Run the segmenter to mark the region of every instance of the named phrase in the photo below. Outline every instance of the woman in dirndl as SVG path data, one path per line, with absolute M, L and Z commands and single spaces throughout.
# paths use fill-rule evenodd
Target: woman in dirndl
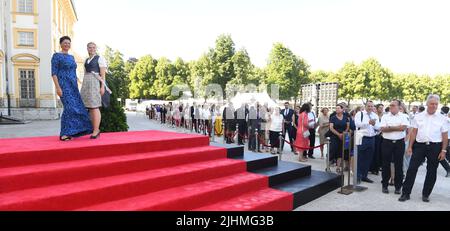
M 85 73 L 81 90 L 81 95 L 85 106 L 89 111 L 93 129 L 93 132 L 90 138 L 95 139 L 99 138 L 101 131 L 100 132 L 101 115 L 100 108 L 102 105 L 102 96 L 105 92 L 105 87 L 104 83 L 106 74 L 107 65 L 105 59 L 97 54 L 97 47 L 95 43 L 91 42 L 86 46 L 90 57 L 85 61 Z

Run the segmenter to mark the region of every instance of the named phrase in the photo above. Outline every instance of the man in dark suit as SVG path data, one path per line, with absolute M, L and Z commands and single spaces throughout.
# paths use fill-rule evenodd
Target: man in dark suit
M 191 122 L 192 126 L 191 127 L 191 131 L 195 130 L 196 132 L 198 131 L 197 120 L 195 116 L 195 108 L 197 107 L 195 101 L 192 106 L 190 108 Z
M 281 110 L 281 113 L 283 117 L 284 126 L 283 135 L 284 139 L 286 137 L 286 133 L 288 133 L 290 142 L 292 144 L 294 143 L 293 134 L 292 136 L 293 122 L 294 110 L 290 108 L 290 106 L 289 102 L 286 102 L 285 105 L 285 109 Z M 281 145 L 282 150 L 284 149 L 284 145 L 285 143 L 284 141 Z M 294 152 L 295 152 L 293 145 L 291 145 L 291 151 Z
M 235 131 L 236 131 L 235 112 L 235 110 L 232 103 L 230 102 L 228 106 L 224 108 L 223 113 L 223 120 L 225 124 L 225 126 L 224 135 L 226 139 L 226 143 L 229 144 L 234 143 L 234 137 L 231 136 L 233 136 Z
M 161 123 L 164 124 L 166 123 L 166 119 L 167 109 L 165 105 L 166 104 L 164 104 L 161 109 Z
M 241 105 L 241 107 L 236 110 L 235 115 L 236 120 L 237 118 L 238 127 L 238 131 L 239 135 L 238 136 L 238 145 L 244 145 L 243 139 L 244 139 L 247 132 L 246 131 L 246 119 L 248 112 L 245 106 L 246 105 Z

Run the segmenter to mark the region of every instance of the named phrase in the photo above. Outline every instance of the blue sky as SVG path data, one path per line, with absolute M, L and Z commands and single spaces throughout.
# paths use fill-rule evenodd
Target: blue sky
M 95 41 L 101 48 L 107 45 L 119 50 L 127 57 L 139 57 L 149 54 L 157 58 L 164 56 L 173 59 L 180 57 L 186 60 L 194 60 L 214 45 L 215 40 L 219 34 L 230 34 L 235 42 L 237 49 L 246 48 L 253 62 L 258 66 L 265 66 L 270 51 L 274 42 L 282 42 L 296 54 L 307 60 L 314 71 L 319 69 L 336 71 L 347 61 L 359 62 L 370 57 L 375 57 L 385 66 L 396 72 L 411 72 L 434 75 L 441 73 L 450 73 L 450 32 L 449 28 L 450 16 L 450 1 L 441 0 L 271 0 L 126 0 L 75 0 L 79 21 L 75 28 L 74 50 L 85 55 L 85 44 L 90 41 Z

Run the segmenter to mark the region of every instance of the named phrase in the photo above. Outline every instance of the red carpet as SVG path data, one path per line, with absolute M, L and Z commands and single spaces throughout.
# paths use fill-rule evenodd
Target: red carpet
M 293 209 L 293 195 L 268 188 L 268 177 L 246 172 L 246 162 L 228 159 L 225 149 L 210 146 L 208 137 L 153 131 L 146 132 L 136 132 L 103 134 L 99 140 L 90 140 L 86 137 L 69 142 L 60 142 L 57 137 L 6 139 L 0 139 L 1 146 L 0 155 L 0 211 L 63 211 L 70 210 L 93 211 L 186 211 L 190 210 L 211 211 L 268 211 Z

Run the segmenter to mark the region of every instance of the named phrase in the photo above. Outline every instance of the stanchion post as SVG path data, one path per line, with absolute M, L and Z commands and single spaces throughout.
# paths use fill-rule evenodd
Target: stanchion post
M 254 151 L 258 152 L 260 149 L 259 135 L 259 131 L 256 127 L 255 132 L 254 136 L 255 134 L 254 140 L 255 138 L 255 148 L 256 150 Z
M 279 158 L 280 162 L 282 160 L 283 150 L 283 148 L 282 150 L 284 140 L 283 138 L 283 134 L 281 131 L 279 134 L 279 149 L 278 147 L 279 154 Z
M 222 120 L 223 135 L 224 141 L 225 143 L 227 139 L 226 127 L 225 120 Z
M 354 142 L 354 157 L 353 155 L 354 163 L 354 168 L 353 185 L 353 191 L 357 192 L 361 192 L 366 190 L 369 188 L 361 186 L 360 187 L 358 180 L 358 146 L 356 142 Z M 356 133 L 360 131 L 355 131 L 355 136 L 356 138 Z
M 211 130 L 212 142 L 215 142 L 215 120 L 211 119 L 211 123 L 210 128 Z
M 239 137 L 240 133 L 239 129 L 239 125 L 237 122 L 236 127 L 236 135 L 237 133 L 236 139 L 238 139 L 234 141 L 239 145 Z M 234 140 L 234 137 L 233 138 Z
M 349 133 L 345 132 L 343 134 L 342 146 L 342 150 L 341 173 L 341 179 L 342 183 L 341 190 L 340 189 L 339 193 L 345 195 L 349 195 L 353 193 L 353 187 L 350 185 L 345 186 L 345 173 L 344 169 L 345 165 L 345 159 L 346 145 L 348 141 L 349 143 Z M 348 172 L 349 176 L 350 178 L 350 167 Z
M 331 172 L 330 159 L 330 137 L 325 138 L 327 139 L 326 144 L 327 148 L 326 161 L 326 167 L 325 171 L 327 172 Z

